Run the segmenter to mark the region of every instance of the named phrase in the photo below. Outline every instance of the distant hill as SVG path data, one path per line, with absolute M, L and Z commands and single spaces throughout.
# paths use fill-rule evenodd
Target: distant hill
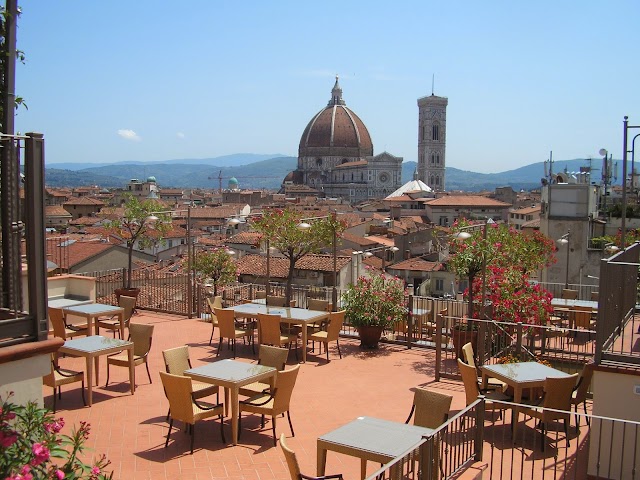
M 169 160 L 160 162 L 122 162 L 102 165 L 90 164 L 55 164 L 47 165 L 45 176 L 47 187 L 76 187 L 86 185 L 97 185 L 108 188 L 122 188 L 133 178 L 144 180 L 150 176 L 154 176 L 161 187 L 170 188 L 197 188 L 218 189 L 220 184 L 219 176 L 222 176 L 222 187 L 226 188 L 231 177 L 235 177 L 239 182 L 240 188 L 269 189 L 275 190 L 279 188 L 284 177 L 297 166 L 297 157 L 248 154 L 238 154 L 208 159 Z M 539 188 L 545 172 L 543 161 L 508 171 L 486 174 L 462 170 L 451 167 L 446 168 L 446 190 L 482 191 L 494 189 L 501 186 L 510 186 L 516 190 L 528 190 Z M 586 158 L 554 162 L 554 173 L 566 170 L 573 173 L 590 164 Z M 408 161 L 402 164 L 402 183 L 412 180 L 416 166 L 416 162 Z M 592 182 L 600 183 L 600 162 L 595 160 L 592 164 Z M 61 169 L 61 165 L 73 165 L 73 168 Z

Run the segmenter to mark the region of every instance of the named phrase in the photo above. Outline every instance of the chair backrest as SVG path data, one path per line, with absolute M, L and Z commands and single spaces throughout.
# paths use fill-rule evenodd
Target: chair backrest
M 274 414 L 282 413 L 288 410 L 293 389 L 295 385 L 298 373 L 300 368 L 300 363 L 291 368 L 278 372 L 275 383 L 274 398 Z
M 345 310 L 335 312 L 331 312 L 329 315 L 329 324 L 327 328 L 327 341 L 330 342 L 337 340 L 343 325 L 345 317 Z
M 151 347 L 154 325 L 139 324 L 130 323 L 129 328 L 130 335 L 129 336 L 130 340 L 134 343 L 134 356 L 143 356 L 147 355 Z
M 593 301 L 599 301 L 599 292 L 596 291 L 592 291 L 590 294 L 590 300 Z
M 281 316 L 276 314 L 258 314 L 257 316 L 258 320 L 259 336 L 261 344 L 274 345 L 280 345 L 280 336 L 281 338 L 280 324 Z
M 313 299 L 308 299 L 307 302 L 307 309 L 309 310 L 322 311 L 327 311 L 329 303 L 329 302 L 325 300 Z
M 578 292 L 577 290 L 569 289 L 563 289 L 561 294 L 561 298 L 564 299 L 577 299 L 578 297 Z
M 468 365 L 460 359 L 457 359 L 458 363 L 458 367 L 462 377 L 465 389 L 466 399 L 466 404 L 469 405 L 475 401 L 480 393 L 478 384 L 478 380 L 476 368 Z
M 183 375 L 185 371 L 191 367 L 189 358 L 188 345 L 177 347 L 162 351 L 164 361 L 167 372 L 176 375 Z
M 214 314 L 217 318 L 219 331 L 222 338 L 235 338 L 235 318 L 233 310 L 227 310 L 216 308 L 214 308 Z
M 593 360 L 584 365 L 580 378 L 578 388 L 577 386 L 574 402 L 578 404 L 583 402 L 586 400 L 593 374 Z
M 414 417 L 414 425 L 430 428 L 436 428 L 443 424 L 448 419 L 448 415 L 452 401 L 452 396 L 426 389 L 418 387 L 414 389 L 414 398 L 413 405 L 415 406 Z
M 50 356 L 51 358 L 51 362 L 50 369 L 49 373 L 43 376 L 43 384 L 50 387 L 55 387 L 55 376 L 54 372 L 55 368 L 55 354 L 51 354 Z
M 137 300 L 137 298 L 128 296 L 121 295 L 118 302 L 120 307 L 124 308 L 124 322 L 126 326 L 128 324 L 135 308 Z
M 257 291 L 255 294 L 255 298 L 258 299 L 266 299 L 266 291 Z
M 570 411 L 572 404 L 572 393 L 577 381 L 579 375 L 577 373 L 566 377 L 555 378 L 553 377 L 546 377 L 544 387 L 544 396 L 543 407 L 557 410 Z M 545 417 L 549 417 L 556 418 L 564 416 L 555 412 L 549 412 L 545 411 Z
M 192 389 L 192 383 L 191 378 L 180 375 L 175 375 L 160 371 L 160 375 L 166 396 L 169 402 L 171 417 L 176 420 L 194 424 L 194 419 L 192 401 L 191 397 Z
M 50 322 L 53 330 L 54 336 L 66 340 L 66 330 L 65 326 L 63 310 L 59 308 L 48 307 L 48 313 Z
M 575 328 L 591 329 L 591 319 L 593 311 L 591 307 L 575 306 L 571 312 L 571 314 L 573 317 Z
M 269 306 L 284 307 L 285 305 L 286 299 L 285 297 L 275 296 L 267 296 L 266 303 Z
M 299 463 L 296 456 L 295 452 L 290 449 L 286 443 L 284 434 L 281 434 L 280 439 L 280 445 L 285 457 L 290 474 L 292 480 L 299 480 L 302 478 Z
M 275 368 L 279 371 L 281 371 L 285 368 L 288 355 L 288 349 L 272 346 L 261 344 L 259 348 L 259 358 L 258 363 L 261 365 L 267 366 Z
M 471 342 L 467 342 L 462 348 L 463 355 L 467 364 L 476 368 L 475 360 L 474 355 L 473 346 Z

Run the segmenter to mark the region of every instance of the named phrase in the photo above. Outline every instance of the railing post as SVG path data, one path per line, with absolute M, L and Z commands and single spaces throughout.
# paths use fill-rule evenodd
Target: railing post
M 440 374 L 442 354 L 442 339 L 443 317 L 438 311 L 436 314 L 435 312 L 436 326 L 435 338 L 436 348 L 435 371 L 435 381 L 440 381 Z
M 485 397 L 480 395 L 480 402 L 476 406 L 476 431 L 474 449 L 475 461 L 481 461 L 483 456 L 483 447 L 484 437 L 483 439 L 485 416 Z
M 410 349 L 412 345 L 413 331 L 413 296 L 411 293 L 408 297 L 408 304 L 407 325 L 408 331 L 407 340 L 408 348 Z
M 516 326 L 517 339 L 516 340 L 516 355 L 519 359 L 522 352 L 522 344 L 523 328 L 523 324 L 521 323 L 517 323 Z

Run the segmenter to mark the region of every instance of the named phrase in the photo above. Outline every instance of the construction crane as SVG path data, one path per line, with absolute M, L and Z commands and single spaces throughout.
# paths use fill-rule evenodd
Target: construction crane
M 254 176 L 233 176 L 235 175 L 227 176 L 222 176 L 222 170 L 220 170 L 218 176 L 209 176 L 208 179 L 213 180 L 217 179 L 219 183 L 219 193 L 222 193 L 222 179 L 228 179 L 233 177 L 237 179 L 254 179 L 277 178 L 282 178 L 279 176 L 268 176 L 264 175 Z

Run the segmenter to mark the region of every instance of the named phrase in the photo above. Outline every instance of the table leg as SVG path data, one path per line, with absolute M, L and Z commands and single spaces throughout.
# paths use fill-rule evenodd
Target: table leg
M 120 338 L 124 340 L 125 339 L 124 334 L 124 315 L 123 313 L 119 313 L 118 315 L 120 327 Z
M 94 358 L 95 370 L 95 376 L 96 386 L 100 385 L 99 384 L 99 357 L 97 354 Z
M 239 392 L 239 388 L 235 386 L 231 388 L 231 409 L 232 415 L 231 419 L 232 433 L 232 444 L 237 446 L 238 434 L 238 423 L 239 403 L 238 398 Z
M 135 392 L 135 376 L 134 355 L 133 346 L 131 346 L 131 347 L 127 349 L 128 354 L 129 368 L 129 377 L 131 392 L 132 396 Z
M 308 334 L 308 326 L 309 324 L 303 321 L 302 326 L 302 363 L 306 363 L 307 348 Z
M 325 474 L 326 464 L 327 452 L 326 448 L 318 446 L 317 451 L 317 476 L 324 476 Z
M 92 404 L 93 369 L 92 359 L 90 356 L 86 356 L 86 371 L 87 379 L 88 405 L 91 406 Z M 55 396 L 55 391 L 54 394 Z
M 519 420 L 519 408 L 515 405 L 512 409 L 512 439 L 515 444 L 517 431 L 517 427 Z M 514 404 L 520 404 L 522 399 L 522 387 L 517 384 L 513 386 L 514 390 Z
M 87 324 L 88 332 L 91 332 L 92 322 L 93 322 L 94 333 L 95 335 L 99 335 L 99 329 L 98 318 L 91 315 L 87 317 Z
M 363 480 L 367 477 L 366 472 L 367 460 L 363 458 L 361 458 L 361 480 Z
M 224 398 L 224 407 L 225 417 L 229 417 L 229 413 L 230 393 L 229 388 L 225 387 L 223 388 Z

